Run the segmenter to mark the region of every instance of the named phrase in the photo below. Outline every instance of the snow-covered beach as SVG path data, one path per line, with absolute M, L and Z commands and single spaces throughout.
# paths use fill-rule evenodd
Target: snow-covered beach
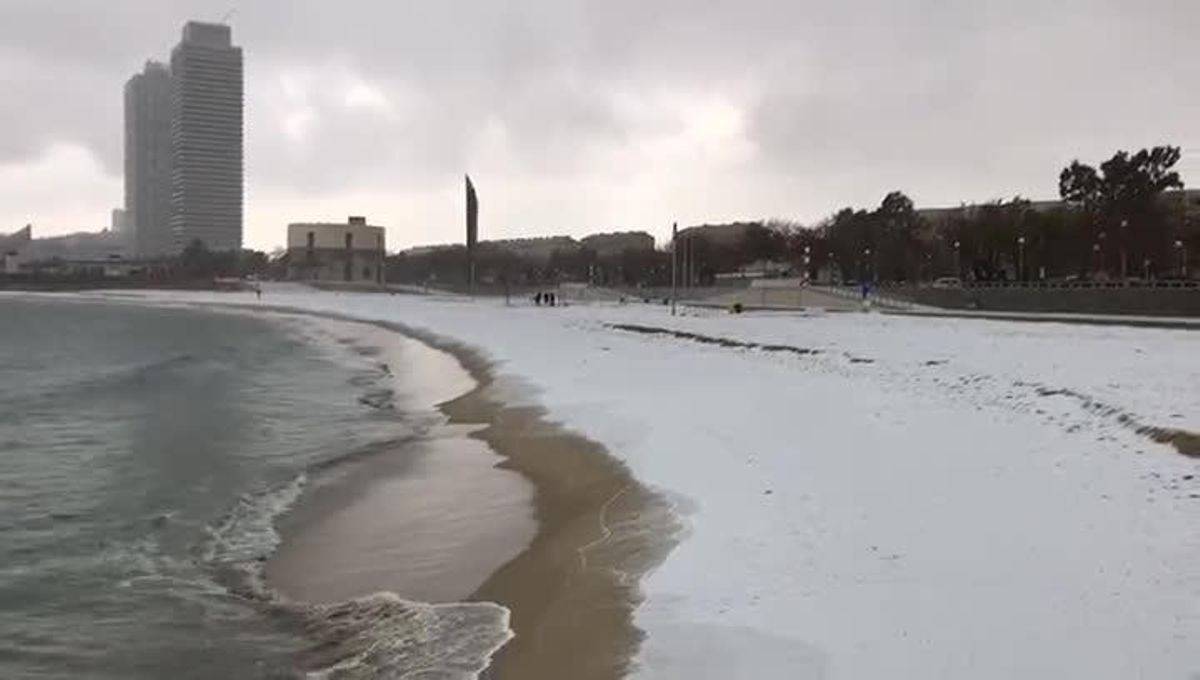
M 1200 668 L 1200 462 L 1148 436 L 1146 430 L 1200 433 L 1200 337 L 1192 331 L 846 314 L 729 314 L 694 310 L 672 318 L 662 306 L 581 305 L 550 309 L 493 300 L 314 292 L 303 288 L 269 287 L 262 303 L 403 324 L 471 346 L 489 360 L 515 400 L 534 400 L 557 422 L 604 446 L 643 482 L 671 498 L 685 528 L 678 547 L 640 584 L 644 599 L 635 620 L 646 635 L 635 663 L 640 678 L 862 677 L 1188 677 Z M 254 304 L 245 294 L 151 293 L 148 299 L 180 302 Z

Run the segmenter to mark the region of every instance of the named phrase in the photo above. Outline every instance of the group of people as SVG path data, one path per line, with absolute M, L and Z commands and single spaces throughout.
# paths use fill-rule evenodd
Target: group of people
M 558 303 L 557 294 L 553 292 L 537 292 L 534 297 L 534 301 L 535 305 L 540 306 L 544 305 L 553 307 Z

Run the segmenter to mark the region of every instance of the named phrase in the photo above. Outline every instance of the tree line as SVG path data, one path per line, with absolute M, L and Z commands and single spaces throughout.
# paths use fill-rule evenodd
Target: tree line
M 1059 279 L 1170 278 L 1182 276 L 1189 251 L 1200 245 L 1198 223 L 1189 215 L 1184 192 L 1166 196 L 1167 190 L 1184 188 L 1175 166 L 1181 157 L 1179 147 L 1162 146 L 1131 153 L 1120 151 L 1096 168 L 1076 160 L 1059 173 L 1059 202 L 1035 203 L 1020 197 L 921 215 L 903 192 L 890 192 L 875 210 L 843 209 L 814 229 L 785 228 L 793 251 L 806 249 L 815 268 L 826 267 L 842 280 L 921 281 L 946 276 L 982 281 Z
M 1076 160 L 1060 171 L 1058 191 L 1061 201 L 1036 203 L 1021 197 L 936 211 L 919 211 L 902 191 L 889 192 L 874 209 L 847 207 L 812 227 L 779 219 L 697 227 L 680 232 L 681 284 L 711 285 L 720 273 L 734 272 L 760 262 L 778 263 L 787 275 L 842 282 L 920 282 L 945 277 L 979 281 L 1064 279 L 1179 278 L 1200 246 L 1200 225 L 1189 213 L 1184 192 L 1165 193 L 1184 188 L 1176 167 L 1181 155 L 1179 147 L 1161 146 L 1130 153 L 1122 150 L 1095 167 Z M 671 283 L 671 244 L 657 250 L 601 255 L 586 248 L 555 253 L 547 259 L 523 258 L 499 248 L 481 248 L 475 259 L 478 280 L 496 285 L 533 286 L 564 281 L 583 281 L 612 286 L 665 286 Z M 454 284 L 465 282 L 466 250 L 462 247 L 389 257 L 387 274 L 390 281 Z M 713 237 L 713 229 L 728 231 L 722 239 Z

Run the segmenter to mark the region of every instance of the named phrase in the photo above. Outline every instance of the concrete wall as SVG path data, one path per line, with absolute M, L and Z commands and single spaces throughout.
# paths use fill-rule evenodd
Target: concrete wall
M 303 249 L 308 247 L 308 234 L 313 234 L 314 249 L 346 249 L 346 235 L 352 238 L 352 250 L 385 250 L 386 244 L 385 231 L 383 227 L 360 224 L 326 223 L 293 223 L 288 226 L 288 240 L 287 245 L 289 249 Z
M 904 297 L 920 304 L 952 309 L 974 309 L 988 311 L 1053 312 L 1163 316 L 1200 316 L 1200 288 L 1161 288 L 1139 287 L 1107 288 L 1059 288 L 1013 287 L 939 289 L 932 288 L 901 287 L 886 290 L 899 297 Z
M 289 250 L 288 276 L 291 280 L 357 283 L 383 283 L 383 251 L 371 251 L 336 249 L 318 249 L 294 248 Z

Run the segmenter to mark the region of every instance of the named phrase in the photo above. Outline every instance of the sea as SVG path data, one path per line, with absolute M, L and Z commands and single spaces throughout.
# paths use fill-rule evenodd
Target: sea
M 507 610 L 484 603 L 421 604 L 384 592 L 342 602 L 311 604 L 286 600 L 263 583 L 263 565 L 281 541 L 275 526 L 313 478 L 382 449 L 395 450 L 437 424 L 436 412 L 407 411 L 393 398 L 401 367 L 382 365 L 374 348 L 358 344 L 352 335 L 313 331 L 317 326 L 293 319 L 190 307 L 151 307 L 112 300 L 0 296 L 0 679 L 253 678 L 474 678 L 507 635 Z

